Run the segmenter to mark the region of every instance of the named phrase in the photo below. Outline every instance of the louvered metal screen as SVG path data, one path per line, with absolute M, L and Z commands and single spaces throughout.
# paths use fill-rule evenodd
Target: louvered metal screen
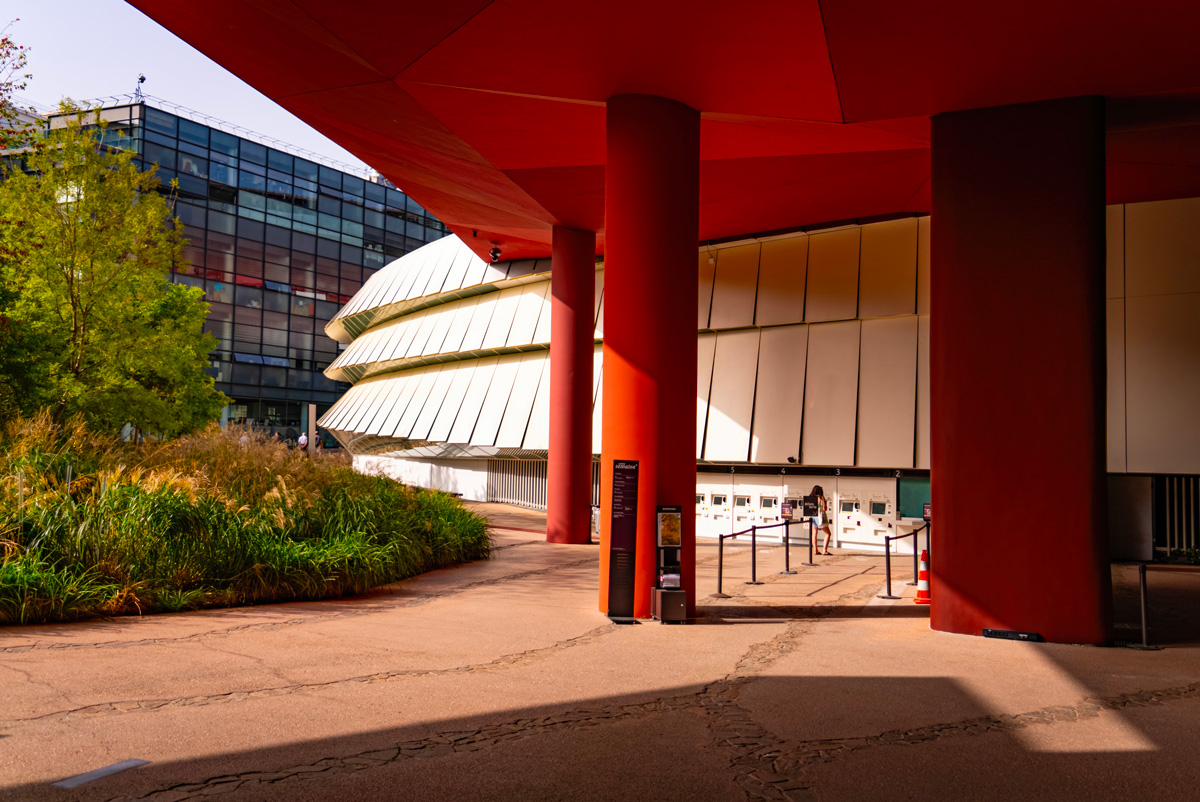
M 547 465 L 546 460 L 524 460 L 498 459 L 488 461 L 487 500 L 491 502 L 507 503 L 544 511 L 546 507 Z
M 546 460 L 488 459 L 487 501 L 507 503 L 544 511 L 546 507 L 547 465 Z M 591 504 L 598 507 L 600 503 L 600 460 L 592 460 L 592 475 Z
M 1153 478 L 1154 488 L 1154 533 L 1155 547 L 1159 549 L 1200 549 L 1200 476 L 1157 476 Z

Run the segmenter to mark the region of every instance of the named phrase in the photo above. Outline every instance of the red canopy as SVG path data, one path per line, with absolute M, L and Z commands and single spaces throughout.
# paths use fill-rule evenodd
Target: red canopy
M 715 239 L 851 218 L 929 210 L 929 115 L 947 111 L 1089 94 L 1109 96 L 1107 200 L 1114 203 L 1200 195 L 1200 4 L 1184 1 L 1014 0 L 1003 5 L 922 0 L 900 3 L 877 0 L 695 0 L 674 3 L 622 0 L 445 0 L 435 3 L 374 0 L 129 0 L 137 7 L 376 168 L 459 234 L 481 256 L 497 241 L 506 258 L 546 256 L 553 224 L 603 231 L 604 100 L 618 93 L 668 96 L 702 110 L 701 237 Z

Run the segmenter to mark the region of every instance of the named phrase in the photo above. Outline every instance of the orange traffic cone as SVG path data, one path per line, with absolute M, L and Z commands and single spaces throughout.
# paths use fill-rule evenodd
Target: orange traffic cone
M 928 554 L 927 550 L 922 550 L 920 557 L 920 563 L 918 575 L 917 593 L 915 600 L 916 604 L 931 604 L 928 562 Z

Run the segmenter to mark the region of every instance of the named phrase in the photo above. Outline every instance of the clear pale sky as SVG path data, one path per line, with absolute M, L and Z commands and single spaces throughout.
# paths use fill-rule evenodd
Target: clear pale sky
M 356 167 L 362 162 L 122 0 L 0 0 L 0 27 L 15 19 L 20 19 L 8 29 L 13 40 L 29 49 L 29 66 L 34 78 L 20 95 L 40 104 L 55 106 L 63 96 L 78 100 L 133 93 L 139 73 L 147 75 L 142 91 Z

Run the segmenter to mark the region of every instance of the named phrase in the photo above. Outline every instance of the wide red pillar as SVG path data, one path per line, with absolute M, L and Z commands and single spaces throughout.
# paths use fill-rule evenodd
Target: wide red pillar
M 556 226 L 553 231 L 551 287 L 550 403 L 547 501 L 547 541 L 558 543 L 589 543 L 591 538 L 590 523 L 592 463 L 592 413 L 595 271 L 595 233 Z
M 933 629 L 979 635 L 983 628 L 1037 632 L 1051 642 L 1099 644 L 1107 640 L 1112 612 L 1105 515 L 1105 244 L 1104 99 L 1087 97 L 950 113 L 932 118 L 931 365 L 933 560 Z
M 605 182 L 605 274 L 602 423 L 602 505 L 600 610 L 607 612 L 611 510 L 607 503 L 612 481 L 614 459 L 639 461 L 636 553 L 634 579 L 634 616 L 649 617 L 656 558 L 655 505 L 683 505 L 681 585 L 687 592 L 689 615 L 695 614 L 695 527 L 691 511 L 695 486 L 698 271 L 695 263 L 699 236 L 699 112 L 679 102 L 645 95 L 623 95 L 610 98 L 607 105 L 607 152 Z

